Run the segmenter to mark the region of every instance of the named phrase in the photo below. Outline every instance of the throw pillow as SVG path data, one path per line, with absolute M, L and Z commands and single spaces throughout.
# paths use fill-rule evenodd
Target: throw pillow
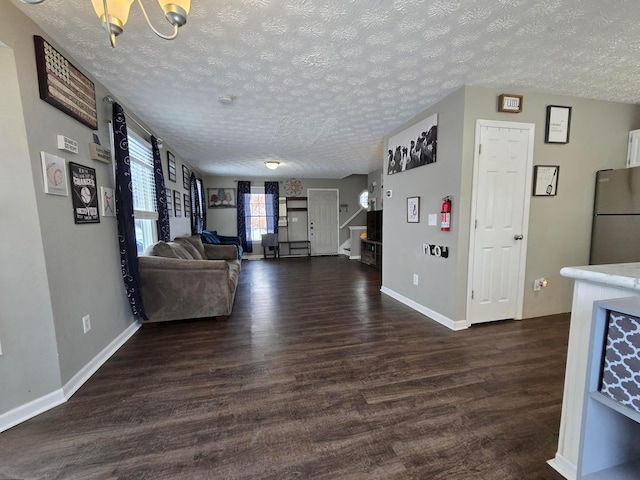
M 202 240 L 204 243 L 215 244 L 220 244 L 221 242 L 220 238 L 218 236 L 216 231 L 212 231 L 204 230 L 203 231 L 201 235 Z

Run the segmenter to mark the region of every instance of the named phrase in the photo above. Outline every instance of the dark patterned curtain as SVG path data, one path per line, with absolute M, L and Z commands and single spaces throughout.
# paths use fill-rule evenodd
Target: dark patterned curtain
M 191 225 L 191 231 L 192 235 L 197 235 L 201 234 L 206 224 L 206 205 L 204 201 L 204 196 L 201 179 L 197 179 L 194 173 L 192 171 L 190 179 Z
M 160 154 L 156 137 L 151 136 L 151 141 L 154 164 L 154 174 L 156 195 L 156 199 L 158 218 L 156 226 L 158 239 L 166 242 L 170 241 L 170 225 L 169 214 L 167 206 L 166 190 L 165 185 Z
M 237 206 L 237 231 L 242 243 L 243 251 L 248 252 L 252 252 L 252 242 L 250 234 L 250 229 L 247 229 L 247 220 L 250 219 L 250 211 L 249 198 L 251 191 L 251 185 L 249 181 L 238 181 Z
M 202 230 L 206 230 L 207 220 L 207 203 L 206 194 L 203 183 L 202 179 L 197 179 L 197 183 L 200 191 L 201 213 L 201 220 Z
M 114 150 L 116 177 L 116 187 L 115 198 L 118 235 L 122 274 L 127 295 L 133 315 L 138 318 L 148 319 L 145 313 L 141 294 L 135 231 L 135 227 L 128 141 L 126 122 L 124 111 L 118 103 L 113 103 Z
M 279 207 L 279 183 L 267 181 L 265 184 L 266 204 L 267 226 L 267 233 L 278 233 Z

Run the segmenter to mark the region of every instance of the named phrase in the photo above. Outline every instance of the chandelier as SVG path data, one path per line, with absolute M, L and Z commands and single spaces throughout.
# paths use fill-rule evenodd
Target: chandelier
M 116 36 L 121 34 L 129 16 L 129 11 L 134 0 L 92 0 L 93 7 L 103 26 L 108 33 L 111 46 L 115 48 L 116 44 Z M 186 23 L 188 14 L 190 7 L 191 0 L 158 0 L 159 5 L 163 9 L 166 18 L 169 23 L 173 25 L 174 29 L 173 33 L 169 35 L 161 34 L 151 23 L 141 0 L 137 0 L 146 21 L 151 30 L 159 37 L 168 40 L 172 40 L 176 38 L 180 27 Z M 45 0 L 20 0 L 24 3 L 33 4 L 41 3 Z

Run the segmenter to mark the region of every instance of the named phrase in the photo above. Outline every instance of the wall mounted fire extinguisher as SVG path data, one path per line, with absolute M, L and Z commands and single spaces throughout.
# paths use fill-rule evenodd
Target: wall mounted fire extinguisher
M 450 231 L 451 211 L 451 198 L 448 196 L 443 198 L 441 209 L 441 231 Z

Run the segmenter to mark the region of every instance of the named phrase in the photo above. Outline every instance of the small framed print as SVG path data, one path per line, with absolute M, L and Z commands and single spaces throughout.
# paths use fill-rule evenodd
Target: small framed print
M 407 197 L 407 223 L 419 223 L 420 219 L 420 197 Z
M 68 196 L 68 180 L 66 170 L 66 159 L 41 151 L 41 157 L 44 185 L 44 192 L 53 195 Z
M 546 127 L 545 134 L 545 143 L 556 144 L 565 144 L 569 143 L 570 124 L 572 107 L 551 105 L 547 107 Z
M 181 195 L 180 191 L 174 189 L 173 194 L 173 195 L 174 217 L 178 217 L 182 215 L 181 196 Z
M 498 98 L 498 112 L 515 113 L 521 113 L 523 106 L 523 95 L 507 94 L 501 94 Z
M 190 190 L 190 173 L 189 168 L 184 165 L 182 166 L 183 176 L 183 188 L 188 191 Z
M 534 167 L 534 172 L 533 195 L 536 196 L 554 196 L 557 194 L 557 190 L 559 173 L 559 166 L 538 165 Z
M 186 217 L 190 217 L 191 215 L 191 202 L 190 195 L 186 194 L 184 194 L 184 216 Z
M 114 192 L 113 188 L 101 186 L 100 188 L 101 194 L 101 213 L 102 217 L 116 217 L 115 208 L 115 201 Z
M 176 163 L 174 154 L 173 154 L 169 151 L 167 151 L 168 173 L 168 177 L 170 181 L 175 182 L 176 182 L 177 178 L 176 171 Z
M 172 190 L 167 188 L 165 189 L 166 193 L 166 198 L 167 210 L 169 217 L 173 216 L 173 203 Z

